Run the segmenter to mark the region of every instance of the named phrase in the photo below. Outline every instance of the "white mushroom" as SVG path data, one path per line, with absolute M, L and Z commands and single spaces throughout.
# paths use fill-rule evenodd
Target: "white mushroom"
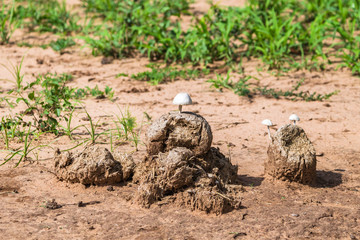
M 174 106 L 175 105 L 179 105 L 179 113 L 181 113 L 182 109 L 182 105 L 191 105 L 192 103 L 191 97 L 190 97 L 188 93 L 182 92 L 183 93 L 178 93 L 175 97 L 173 101 Z
M 270 140 L 271 140 L 270 127 L 271 126 L 273 125 L 271 121 L 268 119 L 266 119 L 262 121 L 262 124 L 267 126 L 268 130 L 268 135 Z
M 293 121 L 293 125 L 296 125 L 296 121 L 300 121 L 300 119 L 296 114 L 292 114 L 291 116 L 290 114 L 289 120 L 292 121 Z

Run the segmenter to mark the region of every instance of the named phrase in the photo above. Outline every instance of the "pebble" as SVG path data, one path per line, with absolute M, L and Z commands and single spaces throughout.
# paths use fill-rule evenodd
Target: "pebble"
M 292 217 L 299 217 L 299 214 L 291 214 Z

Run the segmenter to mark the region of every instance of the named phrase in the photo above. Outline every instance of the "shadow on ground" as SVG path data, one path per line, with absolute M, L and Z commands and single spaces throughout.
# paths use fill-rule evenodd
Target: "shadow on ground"
M 238 181 L 245 186 L 260 186 L 262 182 L 264 179 L 264 177 L 254 177 L 246 175 L 238 175 Z
M 317 182 L 315 187 L 324 188 L 330 188 L 335 187 L 341 184 L 342 182 L 342 174 L 340 172 L 340 169 L 335 169 L 339 172 L 332 171 L 326 171 L 320 170 L 322 171 L 317 171 Z M 341 170 L 341 171 L 345 171 L 343 170 Z

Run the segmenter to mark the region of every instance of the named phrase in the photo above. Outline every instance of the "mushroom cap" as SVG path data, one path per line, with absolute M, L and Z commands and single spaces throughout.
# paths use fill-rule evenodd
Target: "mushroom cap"
M 271 121 L 268 119 L 266 119 L 261 122 L 263 125 L 269 126 L 272 126 L 273 125 Z
M 178 93 L 175 97 L 173 101 L 173 104 L 176 105 L 188 105 L 192 104 L 192 100 L 189 94 L 184 92 L 180 93 Z
M 289 120 L 294 121 L 300 121 L 300 119 L 296 114 L 292 114 L 291 116 L 290 114 Z

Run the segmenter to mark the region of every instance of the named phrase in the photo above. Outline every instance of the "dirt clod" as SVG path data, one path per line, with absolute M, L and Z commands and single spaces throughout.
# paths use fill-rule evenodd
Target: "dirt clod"
M 176 112 L 172 112 L 162 116 L 150 126 L 147 132 L 147 150 L 149 155 L 155 155 L 161 152 L 166 152 L 177 147 L 185 147 L 192 151 L 197 156 L 205 154 L 209 151 L 212 141 L 212 134 L 210 126 L 204 118 L 197 114 L 189 112 L 184 112 L 180 113 Z
M 125 153 L 125 154 L 118 151 L 115 151 L 113 154 L 114 159 L 119 162 L 121 163 L 122 169 L 123 180 L 125 181 L 130 180 L 133 176 L 136 165 L 134 161 L 132 156 Z
M 227 194 L 227 189 L 224 189 L 224 187 L 213 186 L 211 184 L 200 187 L 197 187 L 189 189 L 186 191 L 178 193 L 176 201 L 180 206 L 182 205 L 187 206 L 191 208 L 191 210 L 199 210 L 204 211 L 207 213 L 214 213 L 217 215 L 225 213 L 230 211 L 234 209 L 239 209 L 241 205 L 240 197 L 239 199 L 237 195 L 235 198 Z
M 103 65 L 110 64 L 114 61 L 114 58 L 112 57 L 103 57 L 101 61 L 102 66 Z
M 58 204 L 55 200 L 55 199 L 50 200 L 52 201 L 47 201 L 45 207 L 52 210 L 57 209 L 62 207 L 62 205 Z
M 85 185 L 89 184 L 100 185 L 117 183 L 122 181 L 123 179 L 122 167 L 120 162 L 114 160 L 113 156 L 106 148 L 97 146 L 88 146 L 82 150 L 72 153 L 73 152 L 60 153 L 60 151 L 56 151 L 54 156 L 55 168 L 55 175 L 61 180 L 65 180 L 72 183 L 81 183 Z
M 276 179 L 293 181 L 305 184 L 311 184 L 315 182 L 316 178 L 316 154 L 315 149 L 302 128 L 296 125 L 289 124 L 280 128 L 273 137 L 268 149 L 268 158 L 265 164 L 265 174 Z

